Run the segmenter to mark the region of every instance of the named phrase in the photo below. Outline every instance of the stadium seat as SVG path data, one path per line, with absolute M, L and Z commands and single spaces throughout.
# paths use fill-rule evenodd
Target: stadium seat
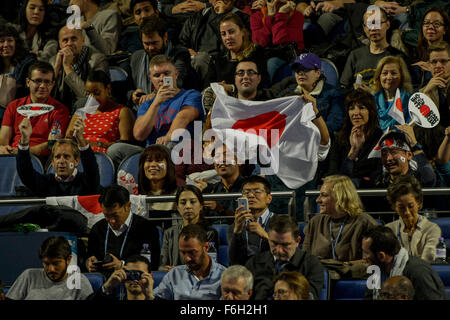
M 332 291 L 332 300 L 361 300 L 364 298 L 366 287 L 366 280 L 340 280 L 336 282 L 336 283 Z
M 99 289 L 100 289 L 104 282 L 104 278 L 102 274 L 100 273 L 83 273 L 88 279 L 91 285 L 94 292 L 95 292 Z
M 221 224 L 216 224 L 211 227 L 215 228 L 218 232 L 219 240 L 219 244 L 220 246 L 224 245 L 228 245 L 227 234 L 227 232 L 229 225 Z
M 228 245 L 220 245 L 218 251 L 218 262 L 226 267 L 230 266 L 229 265 L 228 250 Z
M 111 82 L 122 81 L 126 81 L 128 77 L 128 76 L 127 72 L 123 69 L 117 66 L 110 66 L 109 69 L 109 73 L 111 81 Z
M 434 219 L 429 219 L 430 221 L 435 223 L 438 224 L 441 229 L 442 233 L 442 238 L 443 236 L 447 247 L 447 256 L 450 252 L 450 218 L 436 218 Z
M 301 240 L 299 244 L 299 247 L 302 248 L 302 245 L 305 235 L 303 231 L 305 227 L 307 224 L 307 222 L 302 222 L 300 223 L 299 224 L 299 229 Z
M 126 172 L 126 173 L 130 173 L 134 178 L 135 182 L 138 183 L 139 160 L 141 153 L 141 152 L 137 152 L 137 153 L 131 155 L 124 159 L 120 164 L 117 171 L 118 173 L 122 170 Z
M 159 285 L 163 278 L 167 273 L 166 271 L 152 271 L 152 275 L 154 280 L 154 288 L 155 288 Z
M 5 197 L 12 196 L 16 196 L 16 187 L 23 186 L 23 184 L 17 172 L 16 161 L 16 155 L 0 155 L 0 196 Z M 33 167 L 37 172 L 42 173 L 44 172 L 42 164 L 39 160 L 35 155 L 31 154 L 31 158 Z
M 108 186 L 114 183 L 115 170 L 113 162 L 110 157 L 106 154 L 101 152 L 95 152 L 96 160 L 99 168 L 100 180 L 100 184 L 104 187 Z M 46 172 L 52 174 L 55 172 L 53 167 L 51 163 Z M 79 172 L 83 172 L 83 166 L 81 160 L 77 168 Z
M 324 283 L 320 296 L 319 295 L 319 300 L 328 300 L 329 298 L 330 278 L 329 280 L 328 270 L 326 269 L 324 269 Z
M 321 68 L 322 72 L 326 78 L 326 82 L 334 86 L 339 87 L 339 75 L 338 70 L 334 63 L 330 60 L 325 58 L 321 58 Z
M 445 290 L 447 295 L 447 299 L 450 300 L 450 265 L 432 265 L 432 268 L 437 272 L 443 283 L 445 287 Z

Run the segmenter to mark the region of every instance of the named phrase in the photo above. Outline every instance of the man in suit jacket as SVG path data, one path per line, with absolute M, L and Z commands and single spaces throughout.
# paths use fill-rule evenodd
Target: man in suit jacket
M 229 246 L 229 257 L 231 265 L 237 264 L 244 265 L 248 259 L 258 253 L 269 250 L 268 241 L 268 234 L 266 230 L 269 221 L 275 214 L 268 209 L 268 207 L 272 200 L 271 191 L 271 187 L 267 180 L 260 176 L 251 176 L 242 183 L 242 191 L 243 197 L 247 199 L 248 203 L 248 210 L 241 206 L 236 209 L 234 223 L 228 228 L 227 235 Z
M 87 267 L 89 272 L 95 272 L 100 271 L 109 275 L 110 271 L 121 269 L 124 264 L 124 260 L 133 255 L 140 254 L 144 244 L 148 244 L 151 251 L 151 264 L 152 270 L 157 270 L 159 265 L 160 251 L 159 234 L 154 224 L 148 220 L 140 216 L 133 214 L 130 210 L 131 204 L 129 200 L 129 193 L 124 187 L 116 185 L 112 185 L 105 188 L 99 199 L 105 218 L 96 223 L 91 230 L 88 239 L 88 252 Z M 111 261 L 100 266 L 93 263 L 104 259 L 108 253 Z

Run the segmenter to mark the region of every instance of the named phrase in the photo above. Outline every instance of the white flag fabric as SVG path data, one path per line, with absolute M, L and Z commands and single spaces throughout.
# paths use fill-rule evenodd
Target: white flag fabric
M 79 116 L 84 120 L 86 119 L 86 114 L 94 114 L 98 108 L 99 106 L 99 102 L 91 95 L 89 95 L 84 107 L 76 110 L 75 114 Z
M 368 158 L 381 158 L 381 147 L 380 143 L 384 136 L 388 134 L 389 132 L 389 128 L 388 128 L 384 130 L 383 133 L 380 138 L 375 145 L 371 152 L 369 153 Z
M 392 117 L 395 120 L 402 125 L 406 123 L 405 122 L 403 111 L 403 108 L 401 98 L 400 91 L 397 87 L 396 96 L 395 94 L 394 102 L 388 112 L 388 115 Z
M 250 163 L 256 163 L 257 157 L 263 164 L 270 163 L 270 168 L 261 167 L 261 174 L 276 174 L 286 186 L 292 189 L 298 188 L 314 178 L 317 169 L 318 153 L 320 141 L 320 133 L 318 129 L 311 121 L 316 117 L 311 103 L 305 104 L 303 100 L 295 96 L 265 101 L 249 101 L 237 99 L 226 95 L 221 85 L 212 82 L 211 87 L 216 94 L 216 98 L 211 117 L 212 128 L 216 134 L 216 139 L 226 144 L 229 149 L 233 151 L 241 163 L 245 160 L 250 160 Z

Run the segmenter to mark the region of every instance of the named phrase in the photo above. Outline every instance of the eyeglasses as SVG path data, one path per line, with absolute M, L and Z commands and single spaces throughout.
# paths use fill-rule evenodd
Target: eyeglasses
M 261 195 L 266 192 L 265 191 L 260 189 L 246 189 L 242 191 L 242 195 L 247 196 L 251 194 L 249 193 L 255 194 L 253 195 L 257 196 Z
M 445 26 L 445 24 L 441 22 L 436 21 L 434 22 L 428 21 L 424 21 L 423 24 L 423 26 L 427 27 L 432 26 L 435 28 L 438 28 L 442 26 Z
M 274 291 L 274 297 L 279 296 L 277 297 L 282 297 L 286 296 L 289 292 L 286 290 L 280 289 L 276 291 Z
M 55 81 L 51 80 L 34 79 L 28 79 L 37 85 L 40 86 L 42 84 L 44 84 L 46 86 L 50 86 Z
M 442 65 L 446 65 L 450 59 L 437 59 L 433 60 L 430 60 L 430 64 L 435 65 L 437 65 L 438 62 L 442 64 Z
M 249 69 L 251 70 L 239 70 L 235 72 L 235 73 L 236 76 L 243 77 L 246 72 L 248 76 L 252 76 L 260 74 L 257 71 L 253 70 Z

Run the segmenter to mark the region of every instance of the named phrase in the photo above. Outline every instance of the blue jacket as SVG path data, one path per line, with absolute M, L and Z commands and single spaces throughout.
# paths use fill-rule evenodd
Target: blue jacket
M 316 99 L 318 109 L 321 113 L 331 136 L 333 132 L 338 131 L 342 128 L 344 122 L 345 116 L 344 96 L 343 95 L 341 89 L 325 82 L 319 81 L 319 82 L 310 94 Z M 282 97 L 302 94 L 297 88 L 297 83 L 294 77 L 289 77 L 284 79 L 267 90 L 273 91 L 276 97 Z M 323 82 L 323 87 L 321 88 L 322 84 Z

